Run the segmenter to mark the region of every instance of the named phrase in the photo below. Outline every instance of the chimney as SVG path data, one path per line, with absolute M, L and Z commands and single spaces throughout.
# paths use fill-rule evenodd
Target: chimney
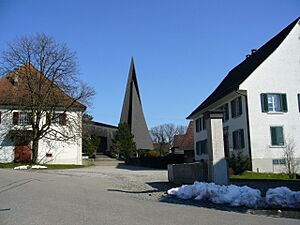
M 257 50 L 258 49 L 251 49 L 251 55 L 254 54 Z
M 13 85 L 16 86 L 18 85 L 19 75 L 17 71 L 15 72 L 14 73 L 10 80 Z

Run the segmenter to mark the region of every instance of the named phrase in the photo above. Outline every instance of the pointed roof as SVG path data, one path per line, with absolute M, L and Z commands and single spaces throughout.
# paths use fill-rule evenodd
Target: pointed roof
M 145 119 L 142 107 L 141 98 L 138 86 L 137 78 L 133 59 L 132 57 L 131 61 L 128 77 L 125 94 L 122 110 L 120 121 L 120 124 L 125 123 L 129 125 L 131 129 L 131 132 L 134 136 L 134 140 L 138 149 L 153 149 L 153 146 L 151 138 Z
M 300 17 L 295 20 L 280 32 L 261 47 L 257 51 L 247 58 L 241 63 L 231 70 L 228 74 L 219 85 L 208 98 L 199 105 L 186 119 L 192 119 L 195 114 L 196 114 L 214 102 L 220 99 L 230 93 L 238 89 L 240 84 L 248 78 L 256 68 L 260 66 L 279 46 L 287 36 L 297 23 L 299 21 Z

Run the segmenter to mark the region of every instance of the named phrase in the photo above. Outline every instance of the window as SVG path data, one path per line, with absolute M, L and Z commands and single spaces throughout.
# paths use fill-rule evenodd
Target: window
M 58 125 L 59 123 L 59 117 L 60 115 L 56 113 L 54 113 L 51 122 L 52 120 L 52 124 L 54 124 Z
M 200 141 L 196 142 L 196 153 L 197 155 L 206 154 L 208 153 L 207 148 L 207 140 L 202 140 L 204 141 Z
M 61 126 L 66 125 L 66 113 L 61 113 L 59 116 L 59 125 L 63 125 Z
M 53 113 L 53 114 L 52 118 L 50 113 L 48 113 L 47 112 L 46 117 L 47 124 L 51 124 L 50 123 L 57 125 L 59 124 L 60 125 L 66 125 L 66 114 L 64 113 Z
M 283 127 L 281 126 L 274 126 L 270 128 L 271 132 L 271 145 L 274 146 L 284 146 L 284 140 L 283 131 Z
M 238 129 L 240 130 L 237 130 L 232 133 L 233 141 L 233 149 L 241 149 L 245 147 L 244 138 L 244 133 L 243 129 Z
M 28 125 L 29 123 L 29 113 L 25 112 L 20 112 L 19 115 L 18 121 L 18 125 Z
M 2 112 L 0 110 L 0 123 L 1 125 L 2 116 Z
M 231 110 L 232 118 L 234 118 L 242 114 L 242 101 L 241 96 L 231 101 Z
M 201 130 L 205 130 L 206 128 L 205 120 L 204 117 L 202 117 L 196 120 L 196 132 L 200 132 Z
M 200 141 L 200 154 L 207 154 L 208 153 L 207 148 L 207 140 L 202 140 L 204 141 Z
M 273 164 L 274 165 L 285 165 L 286 164 L 285 159 L 274 159 L 272 160 Z
M 286 94 L 281 94 L 271 93 L 265 94 L 261 94 L 261 100 L 262 112 L 286 112 L 288 111 L 287 106 L 287 101 Z

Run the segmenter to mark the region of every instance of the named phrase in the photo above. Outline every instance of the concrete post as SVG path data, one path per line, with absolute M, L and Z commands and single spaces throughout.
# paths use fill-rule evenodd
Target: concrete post
M 223 124 L 222 120 L 223 116 L 223 111 L 210 111 L 206 113 L 205 112 L 204 117 L 206 121 L 207 136 L 208 158 L 208 180 L 217 184 L 221 184 L 225 185 L 228 184 L 228 167 L 227 162 L 225 158 L 224 148 L 223 131 Z

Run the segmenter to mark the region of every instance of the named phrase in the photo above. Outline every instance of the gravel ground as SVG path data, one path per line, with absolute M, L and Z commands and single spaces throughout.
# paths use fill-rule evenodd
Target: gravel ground
M 111 187 L 108 191 L 125 193 L 135 198 L 158 201 L 162 198 L 167 197 L 166 191 L 175 186 L 168 182 L 167 170 L 148 169 L 148 168 L 125 165 L 124 163 L 117 163 L 119 164 L 113 163 L 104 163 L 101 165 L 90 167 L 77 169 L 61 170 L 42 170 L 36 172 L 42 173 L 46 173 L 63 175 L 72 176 L 86 176 L 105 179 L 111 183 Z

